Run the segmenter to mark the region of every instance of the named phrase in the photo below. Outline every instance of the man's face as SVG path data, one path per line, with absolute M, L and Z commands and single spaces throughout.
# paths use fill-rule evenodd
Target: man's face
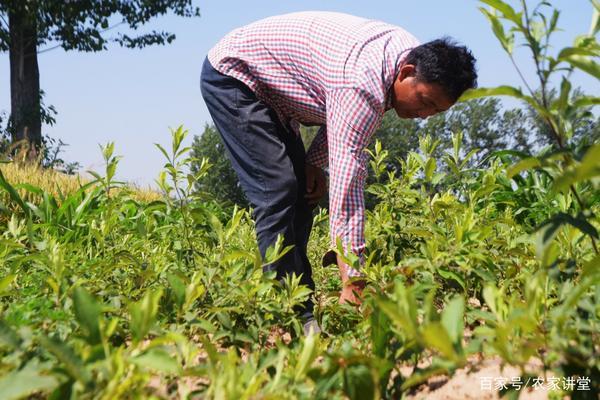
M 401 118 L 426 118 L 430 116 L 448 110 L 454 103 L 446 95 L 440 85 L 433 83 L 428 83 L 422 82 L 416 79 L 416 71 L 414 65 L 408 64 L 402 67 L 393 85 L 392 103 L 397 115 Z

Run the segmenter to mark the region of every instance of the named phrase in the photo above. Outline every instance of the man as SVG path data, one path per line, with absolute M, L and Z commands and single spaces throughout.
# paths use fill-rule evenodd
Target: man
M 476 86 L 475 60 L 467 49 L 444 39 L 422 45 L 409 33 L 397 26 L 344 14 L 327 12 L 301 12 L 267 18 L 232 31 L 210 50 L 203 66 L 201 81 L 202 94 L 217 129 L 220 133 L 241 185 L 253 208 L 259 247 L 263 257 L 267 247 L 274 244 L 279 234 L 283 235 L 285 244 L 295 246 L 286 256 L 265 269 L 276 269 L 278 277 L 293 273 L 301 276 L 301 282 L 314 290 L 310 264 L 306 252 L 312 221 L 312 209 L 327 190 L 324 168 L 329 172 L 329 205 L 331 240 L 334 247 L 339 237 L 345 247 L 361 257 L 365 249 L 363 188 L 367 170 L 367 156 L 364 151 L 386 111 L 393 108 L 400 118 L 425 118 L 450 108 L 465 90 Z M 360 273 L 337 259 L 343 284 L 339 302 L 352 301 L 358 303 L 364 284 Z M 299 133 L 299 123 L 321 126 L 306 155 Z M 309 300 L 302 311 L 309 322 L 312 315 L 313 303 Z

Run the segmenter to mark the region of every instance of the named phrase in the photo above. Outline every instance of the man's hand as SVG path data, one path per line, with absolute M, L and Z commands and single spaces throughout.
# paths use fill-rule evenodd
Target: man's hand
M 348 266 L 337 256 L 337 263 L 339 268 L 342 281 L 342 288 L 339 299 L 339 304 L 350 303 L 356 305 L 360 305 L 362 302 L 362 293 L 366 285 L 366 280 L 358 278 L 352 279 L 348 276 Z
M 333 250 L 329 250 L 323 257 L 321 266 L 326 267 L 337 264 L 339 269 L 342 282 L 342 289 L 340 293 L 339 302 L 340 304 L 349 303 L 356 305 L 362 304 L 362 294 L 367 282 L 360 278 L 355 278 L 353 279 L 348 276 L 348 267 L 342 260 Z
M 309 205 L 316 205 L 323 196 L 327 190 L 326 179 L 325 175 L 322 169 L 307 163 L 306 166 L 306 193 L 305 197 Z

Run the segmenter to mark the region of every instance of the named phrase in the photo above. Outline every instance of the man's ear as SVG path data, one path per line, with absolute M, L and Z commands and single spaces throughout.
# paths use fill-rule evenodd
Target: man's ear
M 408 77 L 415 76 L 416 74 L 416 66 L 412 64 L 404 64 L 401 68 L 399 73 L 398 76 L 398 80 L 401 81 Z

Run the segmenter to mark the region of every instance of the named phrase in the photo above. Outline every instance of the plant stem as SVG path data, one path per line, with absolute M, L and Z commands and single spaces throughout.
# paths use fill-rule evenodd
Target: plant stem
M 527 83 L 515 62 L 513 57 L 509 54 L 510 58 L 520 77 L 530 92 L 534 100 L 542 107 L 547 110 L 548 109 L 547 86 L 547 79 L 542 72 L 542 62 L 536 49 L 534 49 L 533 43 L 538 43 L 531 33 L 531 21 L 528 12 L 527 5 L 525 0 L 520 0 L 524 11 L 525 25 L 525 29 L 523 29 L 523 33 L 529 44 L 533 57 L 537 75 L 539 79 L 541 87 L 541 104 Z M 551 118 L 542 116 L 543 120 L 547 123 L 552 133 L 556 140 L 559 149 L 564 151 L 565 147 L 562 135 L 557 124 Z M 586 209 L 585 204 L 575 189 L 574 185 L 570 185 L 570 189 L 574 196 L 579 206 L 582 211 Z M 571 157 L 565 153 L 564 158 L 566 168 L 571 165 L 572 161 Z M 590 237 L 592 242 L 592 246 L 596 254 L 600 254 L 594 237 Z M 573 69 L 569 70 L 568 77 L 571 74 Z
M 542 60 L 540 60 L 539 56 L 536 50 L 530 44 L 530 48 L 531 48 L 537 75 L 540 81 L 541 87 L 541 98 L 543 106 L 547 110 L 548 106 L 546 88 L 546 79 L 543 75 L 541 66 Z M 525 24 L 525 28 L 524 33 L 529 43 L 537 43 L 536 39 L 531 35 L 531 22 L 528 13 L 527 5 L 525 0 L 521 0 L 522 5 L 524 12 Z

